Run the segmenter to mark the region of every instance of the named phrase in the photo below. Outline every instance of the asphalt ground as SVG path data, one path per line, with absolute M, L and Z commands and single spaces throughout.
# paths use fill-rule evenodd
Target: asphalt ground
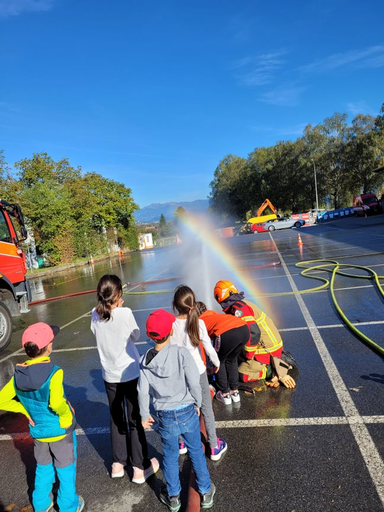
M 217 278 L 243 279 L 258 297 L 247 295 L 249 299 L 256 300 L 273 319 L 281 331 L 285 349 L 293 354 L 299 365 L 299 379 L 295 390 L 266 388 L 262 383 L 255 384 L 255 395 L 242 393 L 240 406 L 226 406 L 213 401 L 218 435 L 228 442 L 228 451 L 218 463 L 207 462 L 217 489 L 213 510 L 217 512 L 272 510 L 283 512 L 332 511 L 381 511 L 384 507 L 384 391 L 383 359 L 360 341 L 343 325 L 332 302 L 329 290 L 301 295 L 277 295 L 266 297 L 261 295 L 308 289 L 319 284 L 301 276 L 294 263 L 305 260 L 330 259 L 343 263 L 366 266 L 384 276 L 384 215 L 368 218 L 351 218 L 301 229 L 237 237 L 223 241 L 239 267 L 257 267 L 239 274 L 225 265 L 217 252 L 186 251 L 179 246 L 132 254 L 123 261 L 115 260 L 76 272 L 51 277 L 33 283 L 35 299 L 95 288 L 100 276 L 108 272 L 118 273 L 126 283 L 178 276 L 198 290 L 200 299 L 211 301 L 204 290 L 211 290 Z M 130 481 L 131 470 L 123 479 L 111 480 L 108 472 L 111 464 L 108 409 L 95 342 L 89 327 L 91 309 L 96 304 L 93 294 L 32 307 L 19 323 L 8 348 L 0 354 L 0 386 L 5 385 L 14 365 L 26 358 L 20 349 L 22 328 L 38 320 L 62 326 L 55 341 L 53 360 L 64 369 L 66 394 L 75 408 L 78 422 L 78 491 L 85 498 L 87 511 L 149 512 L 167 510 L 157 499 L 163 479 L 161 470 L 144 485 L 138 486 Z M 8 413 L 0 415 L 0 510 L 28 511 L 34 476 L 33 444 L 28 435 L 27 423 L 23 416 Z M 349 319 L 378 344 L 384 347 L 383 320 L 384 303 L 371 281 L 339 276 L 335 284 L 337 300 Z M 137 346 L 142 354 L 150 346 L 145 334 L 145 321 L 150 311 L 159 307 L 170 308 L 172 296 L 169 292 L 143 295 L 125 295 L 126 305 L 132 308 L 142 333 Z M 180 456 L 180 472 L 183 486 L 182 503 L 185 511 L 190 467 L 188 456 Z M 148 432 L 150 455 L 161 458 L 161 443 L 156 433 Z M 136 286 L 134 291 L 147 292 L 174 288 L 178 282 Z M 298 233 L 302 236 L 303 246 L 298 245 Z

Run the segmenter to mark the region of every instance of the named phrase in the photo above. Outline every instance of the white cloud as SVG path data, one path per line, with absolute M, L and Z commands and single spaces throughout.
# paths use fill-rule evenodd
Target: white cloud
M 282 85 L 261 95 L 258 100 L 263 102 L 275 105 L 284 106 L 296 106 L 299 102 L 301 94 L 306 90 L 306 86 L 286 85 Z
M 237 78 L 242 85 L 251 86 L 256 86 L 265 85 L 273 81 L 275 73 L 283 67 L 286 62 L 282 57 L 288 53 L 288 49 L 283 49 L 273 52 L 264 53 L 254 56 L 246 56 L 234 62 L 231 69 L 237 70 Z
M 6 17 L 19 15 L 23 12 L 32 11 L 36 12 L 41 11 L 47 11 L 51 9 L 55 1 L 56 0 L 0 0 L 0 17 Z
M 357 102 L 351 102 L 347 104 L 347 109 L 349 113 L 353 116 L 355 116 L 359 114 L 370 115 L 374 117 L 379 114 L 378 113 L 363 101 L 359 101 Z
M 360 50 L 351 50 L 346 52 L 334 54 L 301 67 L 298 69 L 304 72 L 313 72 L 318 73 L 325 72 L 344 67 L 362 68 L 373 67 L 380 67 L 384 65 L 384 45 L 377 45 Z

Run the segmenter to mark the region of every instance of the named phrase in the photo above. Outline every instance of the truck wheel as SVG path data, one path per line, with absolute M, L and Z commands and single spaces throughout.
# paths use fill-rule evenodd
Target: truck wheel
M 7 347 L 11 340 L 12 333 L 13 327 L 12 317 L 10 312 L 8 308 L 4 304 L 0 302 L 0 352 Z

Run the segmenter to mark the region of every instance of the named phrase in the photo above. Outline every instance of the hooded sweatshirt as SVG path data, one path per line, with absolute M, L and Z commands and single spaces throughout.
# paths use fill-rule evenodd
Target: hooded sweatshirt
M 168 344 L 158 351 L 151 349 L 142 357 L 140 367 L 140 376 L 138 386 L 138 395 L 141 419 L 144 421 L 148 419 L 150 415 L 150 401 L 155 411 L 164 410 L 172 410 L 188 404 L 193 404 L 197 407 L 201 406 L 202 399 L 199 372 L 192 356 L 186 348 L 173 345 Z

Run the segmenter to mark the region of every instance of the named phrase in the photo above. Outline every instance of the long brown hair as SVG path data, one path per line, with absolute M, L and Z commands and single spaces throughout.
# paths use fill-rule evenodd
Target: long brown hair
M 122 295 L 122 285 L 121 281 L 119 277 L 115 275 L 105 275 L 100 278 L 97 288 L 97 294 L 98 304 L 96 310 L 101 320 L 109 321 L 110 320 L 112 307 L 118 302 Z
M 196 308 L 196 298 L 192 289 L 185 285 L 179 285 L 175 291 L 172 306 L 179 314 L 187 315 L 187 332 L 193 346 L 197 348 L 200 344 L 200 338 L 199 317 Z

